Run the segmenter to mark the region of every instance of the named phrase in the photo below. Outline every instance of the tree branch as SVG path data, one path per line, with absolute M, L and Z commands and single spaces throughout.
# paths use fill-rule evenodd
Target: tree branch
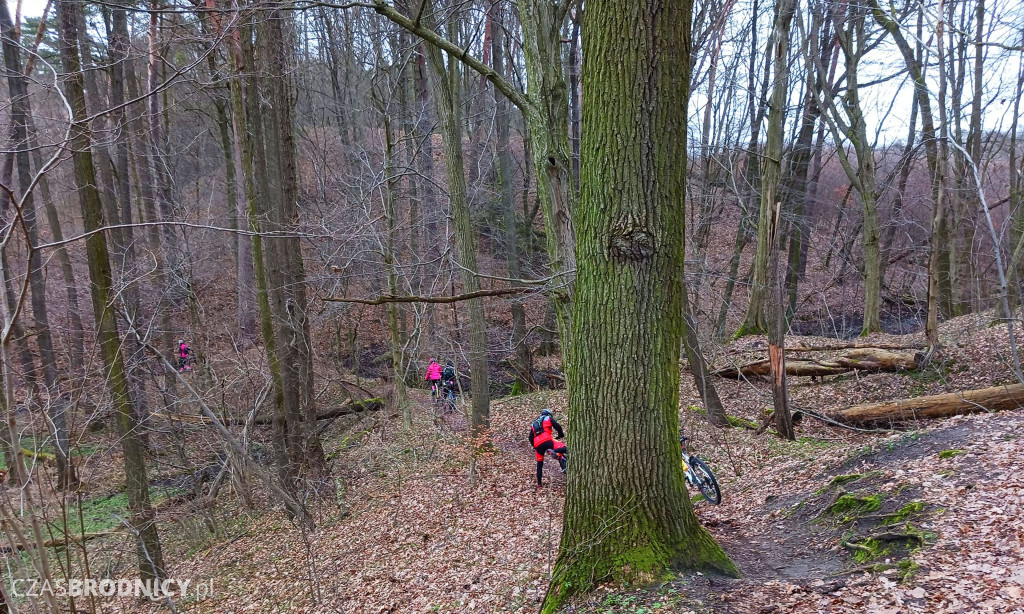
M 469 300 L 482 297 L 510 295 L 534 291 L 534 288 L 515 287 L 498 289 L 482 290 L 465 294 L 445 297 L 403 296 L 383 295 L 374 299 L 364 299 L 340 297 L 323 297 L 324 301 L 335 302 L 356 303 L 370 305 L 379 305 L 393 303 L 436 303 L 445 304 Z
M 458 60 L 484 77 L 513 104 L 523 112 L 529 114 L 533 108 L 532 103 L 510 83 L 491 68 L 465 50 L 436 32 L 421 25 L 418 18 L 414 20 L 407 17 L 383 0 L 374 0 L 372 5 L 374 10 L 379 14 L 438 48 L 445 51 Z

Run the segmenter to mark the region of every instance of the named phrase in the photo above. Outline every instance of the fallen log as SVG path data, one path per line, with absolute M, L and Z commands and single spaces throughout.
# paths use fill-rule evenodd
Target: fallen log
M 384 401 L 380 398 L 376 398 L 359 401 L 346 401 L 339 406 L 332 409 L 321 412 L 316 415 L 317 421 L 325 420 L 341 416 L 369 411 L 378 411 L 384 407 Z M 256 418 L 251 423 L 255 425 L 269 425 L 273 424 L 273 418 Z M 231 422 L 231 424 L 245 424 L 245 419 Z
M 347 400 L 337 407 L 318 413 L 316 417 L 318 421 L 356 413 L 378 411 L 384 407 L 384 401 L 380 398 L 374 398 L 360 401 Z M 210 420 L 202 415 L 159 412 L 152 412 L 150 416 L 193 424 L 213 424 Z M 270 417 L 257 417 L 250 424 L 265 426 L 273 424 L 274 418 Z M 244 426 L 248 421 L 244 418 L 234 418 L 222 421 L 225 425 Z
M 1024 383 L 979 389 L 884 402 L 856 405 L 838 412 L 834 417 L 842 423 L 853 425 L 866 425 L 902 422 L 930 418 L 939 418 L 976 413 L 1010 410 L 1024 407 Z
M 836 375 L 854 371 L 872 372 L 912 370 L 918 367 L 922 358 L 921 353 L 909 352 L 895 352 L 878 348 L 856 348 L 845 351 L 837 357 L 826 360 L 803 358 L 786 360 L 786 374 L 792 376 L 819 377 L 829 375 Z M 766 376 L 771 373 L 770 360 L 758 360 L 746 364 L 726 367 L 715 370 L 712 374 L 723 378 L 738 379 L 742 377 L 751 377 Z
M 79 545 L 92 540 L 113 535 L 121 531 L 120 527 L 104 531 L 72 535 L 67 537 L 55 538 L 43 541 L 43 546 L 49 548 L 65 548 L 72 544 Z M 12 545 L 8 544 L 0 545 L 0 552 L 7 554 L 24 550 L 24 544 L 17 543 Z
M 785 348 L 786 353 L 798 353 L 829 352 L 855 349 L 874 350 L 920 351 L 921 348 L 917 346 L 909 346 L 901 344 L 892 344 L 876 343 L 872 344 L 850 343 L 836 343 L 838 344 L 817 346 L 803 345 L 790 346 Z M 765 347 L 744 349 L 730 350 L 728 354 L 748 354 L 768 351 L 766 344 Z

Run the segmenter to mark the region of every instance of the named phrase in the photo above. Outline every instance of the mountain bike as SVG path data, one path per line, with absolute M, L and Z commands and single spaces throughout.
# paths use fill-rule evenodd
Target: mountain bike
M 444 411 L 449 412 L 456 412 L 456 395 L 454 382 L 446 382 L 446 384 L 440 387 L 441 393 L 441 406 Z
M 687 437 L 683 436 L 680 440 L 683 467 L 685 471 L 685 477 L 688 485 L 698 488 L 704 498 L 713 505 L 718 505 L 721 501 L 721 491 L 718 483 L 712 471 L 704 461 L 695 455 L 689 453 L 687 449 Z
M 557 462 L 559 466 L 562 473 L 565 474 L 567 467 L 567 451 L 563 448 L 562 452 L 557 452 L 553 449 L 547 451 L 546 454 L 550 454 Z
M 431 380 L 431 399 L 435 406 L 440 406 L 443 401 L 442 388 L 440 384 L 440 380 Z

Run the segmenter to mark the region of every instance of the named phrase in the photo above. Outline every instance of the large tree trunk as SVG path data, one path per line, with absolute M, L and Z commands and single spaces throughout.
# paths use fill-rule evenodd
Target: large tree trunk
M 143 579 L 162 577 L 164 568 L 160 543 L 148 491 L 148 481 L 144 453 L 121 352 L 122 343 L 115 316 L 112 273 L 104 234 L 96 231 L 104 226 L 103 209 L 92 160 L 89 127 L 84 121 L 87 115 L 82 75 L 78 52 L 77 5 L 69 0 L 60 0 L 58 4 L 60 27 L 60 53 L 62 65 L 67 75 L 65 85 L 72 112 L 71 142 L 76 182 L 86 232 L 90 233 L 86 239 L 93 307 L 96 316 L 97 338 L 106 374 L 106 380 L 117 417 L 117 422 L 123 455 L 127 495 L 130 513 L 129 522 L 135 535 L 140 574 Z
M 29 251 L 28 272 L 31 291 L 31 306 L 44 380 L 49 397 L 47 407 L 54 438 L 59 488 L 72 488 L 78 483 L 70 456 L 68 432 L 66 422 L 67 397 L 60 387 L 58 366 L 52 341 L 46 303 L 46 286 L 41 255 L 36 248 L 39 236 L 37 225 L 36 202 L 33 194 L 27 118 L 31 115 L 26 79 L 22 72 L 20 49 L 15 28 L 6 3 L 0 8 L 0 31 L 11 101 L 12 134 L 16 151 L 16 164 L 21 195 L 21 212 Z
M 679 459 L 679 350 L 684 330 L 683 285 L 684 281 L 686 132 L 691 6 L 690 0 L 654 0 L 630 3 L 596 0 L 587 5 L 587 26 L 584 32 L 584 106 L 580 206 L 576 212 L 578 259 L 576 298 L 568 375 L 573 466 L 569 473 L 561 545 L 542 613 L 554 612 L 569 597 L 607 580 L 628 582 L 654 579 L 671 567 L 710 569 L 736 575 L 737 569 L 693 515 Z M 609 377 L 625 364 L 631 365 L 629 377 Z
M 983 413 L 1024 408 L 1024 384 L 1013 384 L 953 393 L 949 393 L 883 402 L 856 405 L 835 414 L 836 419 L 848 424 L 862 426 L 897 423 L 929 418 L 939 418 L 976 413 Z
M 461 121 L 458 89 L 461 71 L 457 59 L 448 57 L 447 65 L 440 49 L 433 45 L 427 45 L 426 49 L 431 71 L 431 80 L 443 139 L 452 215 L 455 223 L 456 243 L 464 293 L 478 292 L 480 286 L 476 274 L 478 270 L 475 235 L 468 203 L 463 156 Z M 472 397 L 471 428 L 476 435 L 482 433 L 489 426 L 489 403 L 486 324 L 482 298 L 468 300 L 469 322 L 469 355 Z M 426 9 L 425 20 L 433 22 L 433 5 Z

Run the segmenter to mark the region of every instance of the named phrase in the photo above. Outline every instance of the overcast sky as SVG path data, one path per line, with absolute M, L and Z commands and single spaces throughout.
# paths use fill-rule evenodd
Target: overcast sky
M 862 100 L 869 132 L 878 131 L 880 144 L 905 139 L 913 92 L 910 84 L 904 79 L 896 79 L 867 89 Z M 992 57 L 986 67 L 987 102 L 983 122 L 988 130 L 1008 129 L 1013 102 L 1009 96 L 1020 68 L 1020 56 L 1015 54 L 1008 57 Z M 902 58 L 890 42 L 881 46 L 865 59 L 867 71 L 882 74 L 893 71 L 905 71 Z M 1005 23 L 989 26 L 992 38 L 1011 45 L 1020 43 L 1020 34 Z M 46 5 L 46 0 L 21 0 L 22 17 L 39 17 Z M 996 0 L 988 10 L 998 13 L 1008 9 L 1012 15 L 1018 0 Z M 698 91 L 691 107 L 691 118 L 698 114 L 703 102 Z M 13 11 L 18 0 L 6 0 Z

